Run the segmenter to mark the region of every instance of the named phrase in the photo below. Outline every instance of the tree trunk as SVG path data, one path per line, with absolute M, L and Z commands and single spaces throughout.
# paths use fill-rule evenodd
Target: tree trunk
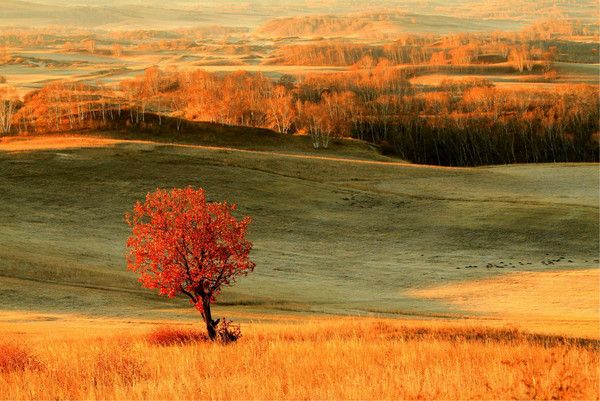
M 211 298 L 207 297 L 202 300 L 203 308 L 203 317 L 206 324 L 207 332 L 210 340 L 213 341 L 216 339 L 216 327 L 219 322 L 219 319 L 215 320 L 212 320 L 210 305 L 210 299 Z

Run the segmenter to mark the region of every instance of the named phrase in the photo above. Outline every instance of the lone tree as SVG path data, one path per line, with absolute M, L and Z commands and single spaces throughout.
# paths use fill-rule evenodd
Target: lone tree
M 132 233 L 127 242 L 129 253 L 127 258 L 128 268 L 139 274 L 139 281 L 145 288 L 158 289 L 159 294 L 172 298 L 180 294 L 185 294 L 200 312 L 206 325 L 208 335 L 211 340 L 216 339 L 219 320 L 212 320 L 211 305 L 224 286 L 232 285 L 238 276 L 245 275 L 254 270 L 255 264 L 248 258 L 253 244 L 245 238 L 247 229 L 251 219 L 247 216 L 238 221 L 231 213 L 236 210 L 236 206 L 225 203 L 207 202 L 204 190 L 190 188 L 166 190 L 158 189 L 152 193 L 147 194 L 145 202 L 136 202 L 132 213 L 126 213 L 126 220 L 132 229 Z

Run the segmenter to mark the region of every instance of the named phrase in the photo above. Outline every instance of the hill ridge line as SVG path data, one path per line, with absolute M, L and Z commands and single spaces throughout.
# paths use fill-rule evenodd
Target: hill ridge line
M 0 141 L 0 151 L 17 152 L 74 148 L 101 147 L 97 145 L 114 145 L 122 143 L 140 144 L 162 146 L 170 146 L 183 148 L 200 149 L 218 151 L 226 151 L 252 154 L 269 155 L 300 159 L 318 160 L 371 165 L 381 165 L 403 167 L 425 168 L 453 170 L 464 170 L 473 169 L 469 167 L 442 166 L 426 164 L 415 164 L 407 162 L 382 161 L 376 160 L 355 159 L 344 157 L 311 155 L 272 151 L 267 151 L 237 148 L 233 147 L 166 142 L 132 139 L 107 138 L 90 136 L 38 136 L 25 139 L 21 137 L 6 137 Z M 63 142 L 70 139 L 83 139 L 96 143 L 91 143 L 72 146 L 62 144 L 55 147 L 50 144 L 45 144 L 39 147 L 31 146 L 27 146 L 20 148 L 14 144 L 19 142 L 30 143 L 36 141 L 48 140 L 55 139 Z
M 304 155 L 291 153 L 254 150 L 206 145 L 181 144 L 175 143 L 165 143 L 152 141 L 134 140 L 130 140 L 126 142 L 136 142 L 142 144 L 154 144 L 159 145 L 163 144 L 176 147 L 195 148 L 199 149 L 229 151 L 245 153 L 268 155 L 273 155 L 292 158 L 343 162 L 360 164 L 381 165 L 404 167 L 444 169 L 461 170 L 470 169 L 466 167 L 441 166 L 424 164 L 416 164 L 404 162 L 381 161 L 375 160 L 354 159 L 341 157 L 331 156 Z

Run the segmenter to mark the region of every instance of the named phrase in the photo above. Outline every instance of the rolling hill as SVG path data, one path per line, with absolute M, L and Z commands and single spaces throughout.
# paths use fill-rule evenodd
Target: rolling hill
M 439 15 L 432 15 L 401 12 L 376 12 L 374 13 L 365 13 L 338 15 L 317 15 L 282 18 L 271 20 L 257 28 L 254 32 L 256 36 L 273 38 L 284 37 L 349 37 L 365 39 L 392 39 L 406 33 L 433 33 L 444 34 L 454 32 L 505 30 L 520 29 L 522 23 L 499 20 L 475 20 L 467 18 Z
M 8 0 L 0 3 L 0 25 L 7 26 L 47 26 L 51 25 L 74 26 L 90 28 L 131 27 L 131 28 L 149 26 L 156 23 L 166 26 L 192 26 L 201 24 L 208 21 L 197 13 L 190 13 L 190 11 L 159 7 L 128 5 L 78 5 L 56 4 L 40 4 L 32 2 L 16 0 Z
M 125 1 L 105 0 L 74 1 L 60 0 L 5 0 L 0 3 L 0 26 L 34 26 L 63 25 L 89 28 L 148 29 L 159 29 L 188 27 L 210 24 L 219 24 L 231 26 L 260 27 L 257 32 L 262 35 L 297 36 L 293 33 L 317 35 L 368 34 L 372 37 L 378 28 L 389 34 L 418 31 L 440 33 L 462 31 L 478 31 L 488 29 L 516 29 L 539 18 L 579 18 L 590 20 L 598 17 L 598 11 L 595 3 L 591 1 L 570 0 L 557 3 L 551 0 L 537 1 L 494 1 L 482 3 L 473 0 L 433 1 L 422 2 L 413 0 L 399 2 L 392 0 L 369 1 L 337 0 L 322 2 L 305 1 L 277 3 L 270 0 L 258 0 L 250 2 L 240 2 L 229 0 L 213 0 L 200 2 L 193 0 L 178 0 L 173 2 L 130 0 Z M 332 19 L 337 28 L 315 26 L 324 20 L 331 23 Z M 387 14 L 388 22 L 368 16 L 379 16 Z M 354 23 L 348 19 L 358 19 L 354 22 L 359 32 L 349 30 Z M 367 15 L 356 17 L 359 12 Z
M 391 163 L 370 150 L 352 142 L 337 144 L 325 154 L 313 152 L 304 137 L 283 145 L 274 141 L 255 149 L 251 144 L 228 146 L 226 134 L 217 146 L 189 135 L 186 144 L 130 141 L 120 138 L 101 147 L 34 150 L 24 152 L 0 150 L 0 221 L 4 222 L 0 235 L 0 297 L 5 309 L 81 313 L 99 316 L 152 317 L 187 316 L 188 304 L 184 300 L 166 301 L 139 287 L 134 275 L 125 270 L 125 241 L 128 230 L 122 217 L 135 201 L 158 187 L 203 186 L 210 199 L 239 203 L 239 212 L 253 217 L 250 235 L 255 244 L 256 272 L 225 293 L 217 308 L 266 314 L 286 312 L 439 316 L 463 315 L 466 311 L 446 303 L 409 295 L 412 290 L 467 280 L 490 278 L 503 273 L 598 267 L 598 168 L 595 164 L 507 166 L 457 169 Z

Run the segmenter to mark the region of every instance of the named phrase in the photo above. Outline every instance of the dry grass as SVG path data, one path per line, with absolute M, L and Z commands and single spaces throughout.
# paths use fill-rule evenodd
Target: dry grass
M 510 272 L 502 276 L 481 280 L 473 280 L 436 286 L 430 288 L 408 291 L 409 295 L 439 300 L 457 305 L 462 310 L 504 319 L 508 321 L 522 323 L 527 327 L 532 327 L 532 323 L 537 322 L 545 332 L 560 332 L 587 337 L 600 338 L 600 268 L 593 269 L 559 270 L 540 272 Z
M 0 374 L 7 374 L 15 372 L 22 372 L 26 370 L 37 370 L 41 367 L 39 360 L 31 352 L 29 348 L 21 344 L 11 343 L 0 343 Z
M 206 335 L 197 330 L 183 329 L 171 326 L 161 326 L 148 333 L 147 338 L 148 343 L 155 345 L 169 346 L 172 345 L 184 345 L 201 341 L 207 341 L 208 339 Z
M 99 138 L 76 136 L 51 136 L 49 137 L 12 137 L 0 138 L 0 151 L 14 152 L 46 150 L 51 149 L 61 149 L 78 148 L 99 147 L 110 146 L 122 142 L 118 140 Z
M 234 344 L 223 345 L 194 341 L 167 346 L 165 341 L 155 342 L 157 331 L 135 329 L 125 334 L 118 331 L 98 337 L 75 330 L 66 336 L 26 335 L 28 355 L 37 355 L 40 366 L 0 372 L 0 394 L 3 399 L 335 399 L 597 399 L 600 380 L 597 340 L 578 340 L 561 337 L 528 334 L 514 330 L 451 326 L 439 323 L 423 322 L 419 325 L 393 320 L 353 319 L 338 318 L 314 320 L 300 324 L 291 320 L 273 324 L 255 323 L 244 327 L 244 337 Z M 159 337 L 173 339 L 188 338 L 197 332 L 178 326 L 167 329 L 161 327 Z
M 561 80 L 560 82 L 552 81 L 544 81 L 544 76 L 533 74 L 526 75 L 510 74 L 497 74 L 491 73 L 483 75 L 481 74 L 462 74 L 458 73 L 450 74 L 444 74 L 432 73 L 434 74 L 419 75 L 410 79 L 410 82 L 415 85 L 421 85 L 435 87 L 439 87 L 443 81 L 448 80 L 455 81 L 480 79 L 484 78 L 492 82 L 495 87 L 505 89 L 511 89 L 515 90 L 524 89 L 530 89 L 552 91 L 562 88 L 568 88 L 569 85 L 573 85 L 573 80 Z

